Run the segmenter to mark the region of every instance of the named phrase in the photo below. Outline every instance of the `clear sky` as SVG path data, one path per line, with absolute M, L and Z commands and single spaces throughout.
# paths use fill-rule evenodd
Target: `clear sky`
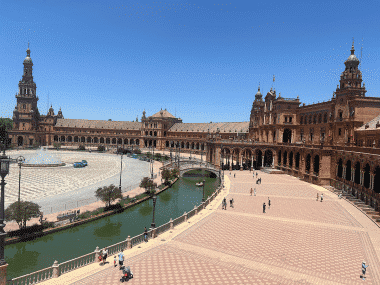
M 308 104 L 329 100 L 338 83 L 354 37 L 357 58 L 361 59 L 361 47 L 363 47 L 361 68 L 368 96 L 380 97 L 380 86 L 379 77 L 380 23 L 379 19 L 380 1 L 351 1 L 347 0 L 295 1 L 218 1 L 200 0 L 145 1 L 109 0 L 105 1 L 71 0 L 1 0 L 0 5 L 0 117 L 11 117 L 16 103 L 15 94 L 18 90 L 18 82 L 21 78 L 27 46 L 30 40 L 31 57 L 34 63 L 33 72 L 39 98 L 38 106 L 41 114 L 46 114 L 49 102 L 57 112 L 61 106 L 65 118 L 131 121 L 140 118 L 144 109 L 151 115 L 165 108 L 185 122 L 229 122 L 248 121 L 255 94 L 260 81 L 262 94 L 267 94 L 273 83 L 276 90 L 282 97 L 291 98 L 299 95 L 301 102 Z

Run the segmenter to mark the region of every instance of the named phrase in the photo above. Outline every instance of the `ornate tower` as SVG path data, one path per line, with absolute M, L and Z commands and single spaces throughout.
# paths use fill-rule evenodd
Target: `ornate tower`
M 19 91 L 20 92 L 16 93 L 17 104 L 13 113 L 14 129 L 16 130 L 35 131 L 37 128 L 40 115 L 37 106 L 38 97 L 36 95 L 36 85 L 33 79 L 33 63 L 30 57 L 30 51 L 28 43 L 27 55 L 23 63 L 24 66 L 22 79 L 19 82 Z

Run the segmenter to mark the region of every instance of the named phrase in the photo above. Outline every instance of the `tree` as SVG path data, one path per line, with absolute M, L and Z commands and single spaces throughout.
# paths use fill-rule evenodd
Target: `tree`
M 165 168 L 164 168 L 161 173 L 162 180 L 163 178 L 164 180 L 164 185 L 168 185 L 170 180 L 172 179 L 172 173 L 169 169 Z
M 101 187 L 96 190 L 96 192 L 95 196 L 103 202 L 107 203 L 106 204 L 106 206 L 110 207 L 111 203 L 116 200 L 118 199 L 122 199 L 122 197 L 121 190 L 117 187 L 115 185 L 111 184 L 110 186 L 104 186 L 102 189 Z
M 155 155 L 155 159 L 159 161 L 161 160 L 162 155 L 160 153 L 156 153 Z
M 172 171 L 172 177 L 173 179 L 179 177 L 180 172 L 179 171 L 177 168 L 174 168 Z
M 105 149 L 104 145 L 99 145 L 98 147 L 98 151 L 101 152 L 105 151 Z
M 5 219 L 6 221 L 10 221 L 15 220 L 19 226 L 20 230 L 22 228 L 26 228 L 26 222 L 30 220 L 32 219 L 30 218 L 36 218 L 40 216 L 40 207 L 38 204 L 28 201 L 21 201 L 19 202 L 17 201 L 9 205 L 5 211 Z
M 55 142 L 53 143 L 53 147 L 57 149 L 57 150 L 61 147 L 61 143 Z
M 155 193 L 155 189 L 157 186 L 157 184 L 151 179 L 147 177 L 145 177 L 141 180 L 140 187 L 143 188 L 144 188 L 146 193 L 151 195 Z

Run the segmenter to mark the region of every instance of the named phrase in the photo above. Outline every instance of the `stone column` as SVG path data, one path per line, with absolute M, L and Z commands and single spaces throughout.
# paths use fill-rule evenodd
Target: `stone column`
M 241 172 L 243 169 L 242 164 L 243 166 L 243 156 L 242 152 L 239 153 L 240 159 L 240 168 Z
M 368 187 L 372 190 L 374 190 L 374 174 L 371 173 L 370 176 L 370 187 Z
M 229 165 L 230 171 L 232 170 L 233 158 L 231 153 L 230 158 L 230 167 Z
M 264 167 L 264 156 L 262 156 L 262 167 Z
M 174 226 L 173 222 L 172 217 L 169 222 L 170 222 L 170 228 L 171 230 L 175 227 Z
M 364 175 L 363 171 L 360 171 L 360 185 L 363 186 Z
M 254 158 L 253 160 L 254 157 L 252 153 L 251 162 L 251 169 L 253 168 L 253 164 Z
M 7 284 L 7 268 L 8 264 L 6 263 L 0 266 L 0 284 Z
M 272 160 L 272 168 L 276 167 L 275 166 L 275 159 L 273 155 Z
M 126 240 L 127 242 L 127 249 L 131 249 L 132 248 L 131 239 L 129 235 L 128 236 Z
M 59 276 L 59 266 L 58 261 L 55 260 L 52 266 L 53 270 L 52 278 L 58 278 Z M 98 255 L 97 257 L 95 253 L 95 263 L 98 259 Z M 99 249 L 98 246 L 97 249 Z M 4 284 L 6 283 L 1 283 Z

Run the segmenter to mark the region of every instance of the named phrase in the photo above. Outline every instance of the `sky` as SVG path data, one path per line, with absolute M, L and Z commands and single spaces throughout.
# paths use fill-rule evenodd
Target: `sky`
M 164 108 L 187 123 L 220 122 L 236 122 L 249 121 L 250 112 L 259 84 L 264 95 L 273 87 L 285 98 L 299 98 L 302 103 L 310 104 L 330 100 L 336 88 L 354 39 L 356 56 L 362 61 L 360 67 L 367 90 L 366 96 L 380 97 L 380 83 L 379 79 L 380 23 L 378 16 L 380 1 L 323 0 L 319 1 L 231 1 L 181 1 L 77 0 L 16 0 L 1 0 L 0 8 L 0 117 L 11 117 L 16 103 L 15 95 L 23 72 L 23 62 L 29 42 L 33 64 L 33 76 L 37 85 L 38 107 L 41 114 L 46 114 L 51 103 L 56 113 L 61 106 L 64 118 L 78 119 L 127 121 L 140 120 L 144 109 L 149 117 Z

